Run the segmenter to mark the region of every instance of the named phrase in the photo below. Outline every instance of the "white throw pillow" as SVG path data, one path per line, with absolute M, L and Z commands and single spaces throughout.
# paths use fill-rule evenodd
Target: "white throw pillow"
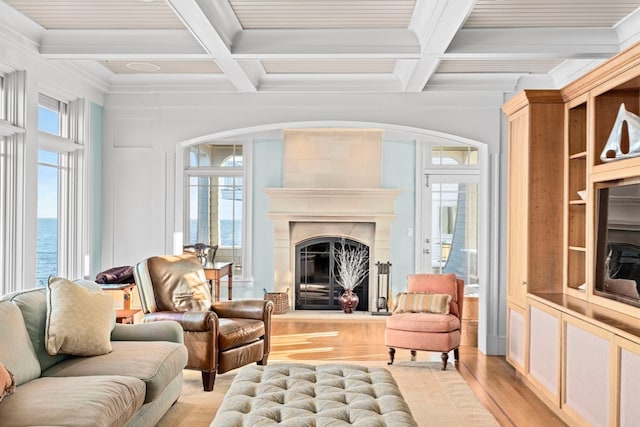
M 45 333 L 45 346 L 48 353 L 54 355 L 61 353 L 82 356 L 94 356 L 108 353 L 112 351 L 110 337 L 115 314 L 112 298 L 101 290 L 91 290 L 63 278 L 51 276 L 47 285 L 47 315 Z

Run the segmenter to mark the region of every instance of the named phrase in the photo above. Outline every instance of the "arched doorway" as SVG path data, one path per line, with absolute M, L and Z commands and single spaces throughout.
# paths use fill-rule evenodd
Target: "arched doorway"
M 449 146 L 451 142 L 477 148 L 479 177 L 477 214 L 478 220 L 477 278 L 478 292 L 481 301 L 479 309 L 479 348 L 485 351 L 489 345 L 490 354 L 504 354 L 500 343 L 504 320 L 504 312 L 499 258 L 500 254 L 500 241 L 499 236 L 500 222 L 500 162 L 498 154 L 492 155 L 490 164 L 487 144 L 458 136 L 435 131 L 386 123 L 343 121 L 305 121 L 303 122 L 284 122 L 229 130 L 188 140 L 181 143 L 176 155 L 176 163 L 180 169 L 184 163 L 183 158 L 185 148 L 195 145 L 205 140 L 241 138 L 246 140 L 257 139 L 280 139 L 284 129 L 319 128 L 327 127 L 336 128 L 378 128 L 383 130 L 383 140 L 412 140 L 415 144 L 415 227 L 396 230 L 394 239 L 390 243 L 389 250 L 394 251 L 394 245 L 401 244 L 406 247 L 408 237 L 414 246 L 412 268 L 417 272 L 422 268 L 420 259 L 423 255 L 421 238 L 423 225 L 422 216 L 423 195 L 420 190 L 424 184 L 422 171 L 424 167 L 423 156 L 424 147 L 426 142 Z M 180 228 L 183 217 L 181 209 L 181 173 L 176 173 L 176 229 Z M 395 282 L 403 281 L 403 275 L 394 275 Z M 281 279 L 274 276 L 274 281 Z M 246 265 L 250 265 L 250 257 Z

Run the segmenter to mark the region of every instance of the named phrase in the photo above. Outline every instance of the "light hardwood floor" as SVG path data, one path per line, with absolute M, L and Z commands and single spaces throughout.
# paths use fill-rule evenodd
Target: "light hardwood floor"
M 315 360 L 388 360 L 387 349 L 384 345 L 385 317 L 365 314 L 353 314 L 349 315 L 339 312 L 318 314 L 294 312 L 281 315 L 274 315 L 272 329 L 272 345 L 270 360 L 290 360 L 294 361 Z M 512 367 L 501 356 L 486 356 L 474 347 L 460 347 L 460 361 L 454 365 L 482 403 L 488 408 L 502 426 L 524 427 L 531 426 L 553 427 L 567 425 L 551 410 L 525 385 Z M 418 352 L 417 359 L 440 361 L 440 354 L 423 352 Z M 395 361 L 410 360 L 409 351 L 397 350 Z

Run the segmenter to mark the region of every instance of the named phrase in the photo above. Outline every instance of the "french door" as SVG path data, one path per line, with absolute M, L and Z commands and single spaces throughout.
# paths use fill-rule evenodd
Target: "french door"
M 474 171 L 458 171 L 427 173 L 423 175 L 422 195 L 421 200 L 422 224 L 420 265 L 418 271 L 437 273 L 454 273 L 465 281 L 465 285 L 478 285 L 478 202 L 479 174 Z

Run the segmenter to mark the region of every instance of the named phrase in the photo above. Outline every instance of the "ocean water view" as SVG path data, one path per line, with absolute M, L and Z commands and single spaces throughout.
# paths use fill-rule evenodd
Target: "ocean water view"
M 57 242 L 58 238 L 57 218 L 38 218 L 37 221 L 37 269 L 36 274 L 37 286 L 43 287 L 46 285 L 49 275 L 57 275 L 57 254 L 58 246 Z

